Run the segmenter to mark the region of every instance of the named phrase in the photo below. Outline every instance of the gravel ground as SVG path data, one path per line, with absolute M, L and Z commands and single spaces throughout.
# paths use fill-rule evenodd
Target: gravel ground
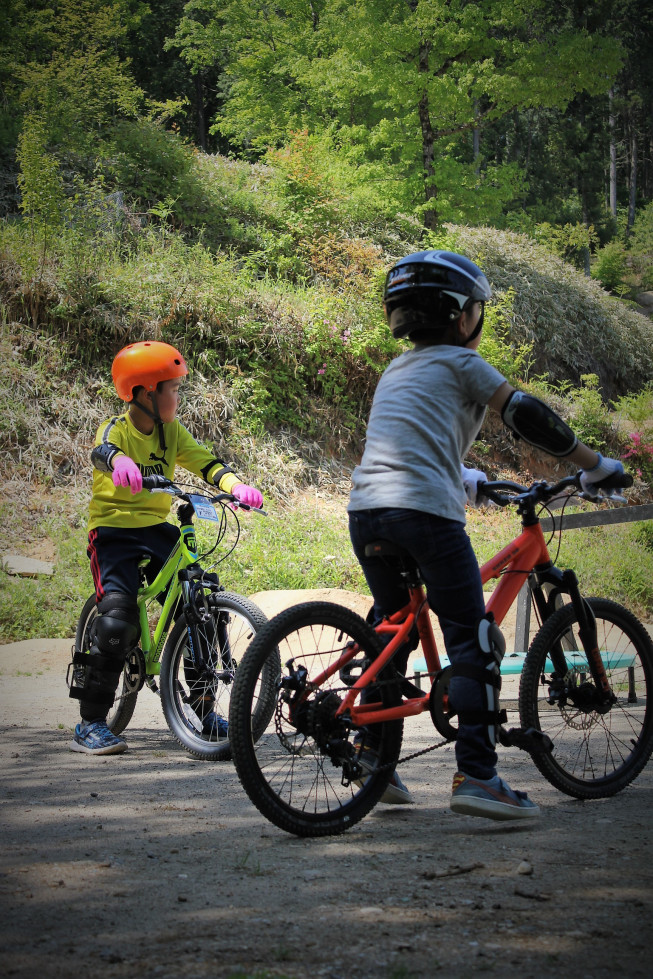
M 543 780 L 528 757 L 514 750 L 503 750 L 500 773 L 540 803 L 543 815 L 535 824 L 515 827 L 451 814 L 447 807 L 455 760 L 449 747 L 405 763 L 401 774 L 417 799 L 412 807 L 379 807 L 344 836 L 305 841 L 287 835 L 262 819 L 244 794 L 230 763 L 204 763 L 191 759 L 168 734 L 157 697 L 144 690 L 127 733 L 130 751 L 120 756 L 94 758 L 67 751 L 76 712 L 63 681 L 71 640 L 42 641 L 0 647 L 0 754 L 2 846 L 0 876 L 0 955 L 5 976 L 163 977 L 326 976 L 335 979 L 408 979 L 413 976 L 517 975 L 522 979 L 571 975 L 575 977 L 650 976 L 649 941 L 653 925 L 652 870 L 653 767 L 649 765 L 634 784 L 613 799 L 584 804 L 562 795 Z M 406 722 L 405 747 L 408 753 L 438 740 L 426 717 Z

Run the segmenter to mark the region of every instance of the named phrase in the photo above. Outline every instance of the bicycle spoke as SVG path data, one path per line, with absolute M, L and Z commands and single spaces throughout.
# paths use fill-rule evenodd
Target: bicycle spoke
M 650 756 L 653 745 L 653 713 L 648 696 L 653 683 L 653 646 L 643 627 L 625 608 L 607 600 L 589 598 L 596 620 L 598 645 L 613 694 L 612 703 L 603 704 L 593 681 L 578 635 L 578 628 L 571 604 L 559 610 L 545 622 L 532 644 L 525 666 L 520 687 L 520 709 L 523 724 L 537 727 L 550 737 L 554 745 L 553 754 L 534 757 L 535 764 L 551 782 L 563 791 L 581 798 L 595 798 L 614 794 L 635 778 Z M 550 659 L 551 649 L 564 648 L 567 670 L 565 677 L 554 675 Z
M 359 820 L 378 801 L 386 786 L 401 748 L 402 721 L 372 725 L 377 735 L 379 771 L 365 775 L 359 765 L 355 738 L 358 732 L 336 712 L 349 688 L 341 675 L 340 659 L 355 646 L 357 656 L 366 654 L 377 655 L 380 649 L 377 636 L 358 615 L 328 603 L 306 603 L 282 613 L 257 635 L 240 667 L 234 685 L 231 716 L 234 759 L 241 782 L 258 809 L 283 829 L 302 835 L 324 835 L 341 831 Z M 281 658 L 283 676 L 278 687 L 274 714 L 264 732 L 253 736 L 251 718 L 263 669 L 270 654 Z M 382 702 L 390 704 L 396 693 L 396 684 L 383 686 Z
M 257 630 L 268 620 L 250 600 L 225 592 L 212 599 L 211 616 L 207 621 L 198 623 L 190 630 L 185 617 L 180 618 L 166 643 L 161 668 L 161 692 L 163 709 L 170 729 L 179 742 L 196 757 L 217 760 L 228 759 L 231 754 L 228 727 L 231 693 L 238 665 Z M 278 671 L 265 676 L 268 715 L 272 708 L 273 686 Z M 262 698 L 261 709 L 266 707 Z

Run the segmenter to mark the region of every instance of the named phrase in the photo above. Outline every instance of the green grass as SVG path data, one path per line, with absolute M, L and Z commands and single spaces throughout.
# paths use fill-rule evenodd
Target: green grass
M 365 594 L 369 593 L 349 543 L 345 496 L 313 498 L 302 496 L 283 503 L 268 500 L 268 517 L 241 513 L 241 537 L 235 551 L 218 566 L 219 577 L 227 589 L 248 596 L 264 590 L 343 588 Z M 54 542 L 56 550 L 55 575 L 33 579 L 15 578 L 0 570 L 0 634 L 2 643 L 31 638 L 73 637 L 79 610 L 93 587 L 85 551 L 86 535 L 80 515 L 75 522 L 60 511 L 38 522 L 38 533 Z M 586 594 L 610 597 L 632 609 L 639 617 L 653 617 L 653 550 L 647 524 L 618 525 L 565 532 L 558 564 L 575 568 Z M 509 512 L 471 512 L 467 529 L 481 564 L 518 533 L 519 519 Z M 198 537 L 201 548 L 209 545 L 212 524 L 198 524 Z M 218 549 L 223 556 L 235 538 L 227 536 Z M 19 532 L 20 517 L 14 517 L 12 525 Z M 551 544 L 551 552 L 555 557 L 556 545 Z

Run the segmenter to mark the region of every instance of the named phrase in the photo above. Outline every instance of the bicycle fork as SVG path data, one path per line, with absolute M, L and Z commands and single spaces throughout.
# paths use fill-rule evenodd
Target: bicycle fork
M 591 607 L 582 596 L 576 574 L 573 570 L 567 569 L 560 573 L 561 590 L 569 595 L 575 614 L 580 642 L 586 658 L 595 689 L 592 707 L 600 712 L 607 712 L 615 701 L 599 648 L 595 616 Z M 559 644 L 551 650 L 551 659 L 554 667 L 556 683 L 551 686 L 549 703 L 560 702 L 569 692 L 566 680 L 569 669 L 562 646 Z

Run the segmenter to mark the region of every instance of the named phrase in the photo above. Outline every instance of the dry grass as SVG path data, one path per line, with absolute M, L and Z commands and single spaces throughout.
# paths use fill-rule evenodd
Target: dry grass
M 512 342 L 533 344 L 533 373 L 547 374 L 555 381 L 570 379 L 577 382 L 582 374 L 596 373 L 599 377 L 604 396 L 609 399 L 644 386 L 653 375 L 653 324 L 650 319 L 605 292 L 596 281 L 590 279 L 524 235 L 490 229 L 451 226 L 450 231 L 462 249 L 485 270 L 495 291 L 514 290 L 511 332 Z

